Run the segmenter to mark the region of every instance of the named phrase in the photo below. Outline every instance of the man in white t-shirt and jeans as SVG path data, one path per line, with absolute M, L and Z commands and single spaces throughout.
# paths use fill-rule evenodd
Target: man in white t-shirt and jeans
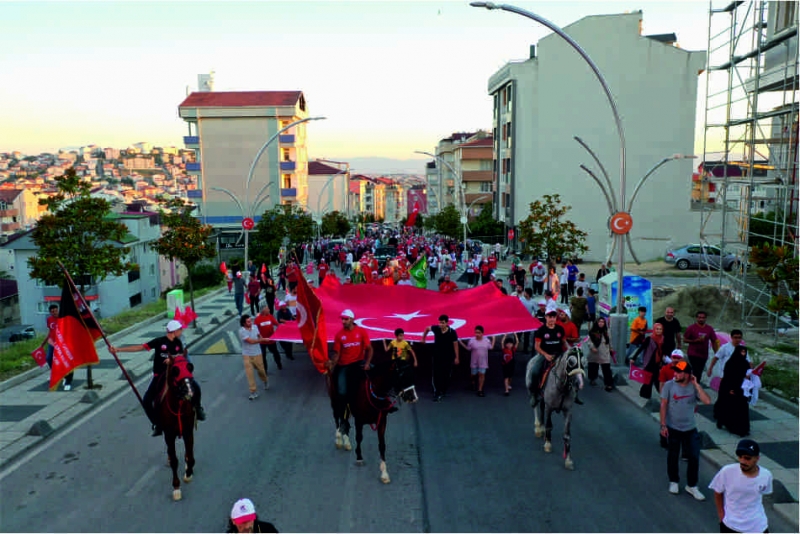
M 771 494 L 773 490 L 773 478 L 770 471 L 758 465 L 760 450 L 758 443 L 750 439 L 743 439 L 738 444 L 735 451 L 739 464 L 730 464 L 722 467 L 712 480 L 709 486 L 714 492 L 714 499 L 720 523 L 720 532 L 768 532 L 768 521 L 762 502 L 763 495 Z

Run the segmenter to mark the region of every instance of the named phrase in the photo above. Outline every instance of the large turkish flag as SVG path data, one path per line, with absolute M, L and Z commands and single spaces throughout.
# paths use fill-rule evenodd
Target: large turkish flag
M 388 286 L 369 284 L 342 284 L 332 277 L 326 277 L 322 285 L 314 291 L 323 305 L 327 341 L 332 342 L 336 333 L 342 328 L 340 315 L 343 310 L 348 309 L 354 311 L 356 324 L 366 329 L 371 339 L 394 339 L 394 329 L 401 328 L 405 331 L 405 338 L 410 341 L 421 341 L 423 331 L 426 327 L 438 324 L 438 317 L 443 314 L 449 316 L 450 326 L 459 332 L 459 338 L 473 338 L 475 326 L 482 325 L 486 335 L 492 336 L 537 329 L 542 324 L 529 313 L 518 297 L 504 295 L 495 284 L 489 283 L 471 289 L 461 290 L 447 294 L 411 286 Z M 302 342 L 302 337 L 296 323 L 286 323 L 281 325 L 271 339 L 296 342 Z M 427 341 L 432 342 L 434 337 L 429 334 Z M 299 323 L 304 321 L 298 316 Z

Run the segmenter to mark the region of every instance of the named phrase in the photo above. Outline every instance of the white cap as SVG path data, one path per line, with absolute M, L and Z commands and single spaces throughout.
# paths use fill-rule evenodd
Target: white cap
M 345 309 L 341 314 L 341 317 L 345 317 L 353 319 L 355 318 L 354 312 L 353 311 L 349 309 Z
M 550 300 L 547 304 L 546 309 L 546 315 L 549 314 L 554 313 L 558 313 L 558 308 L 556 303 L 554 300 Z
M 537 305 L 540 306 L 547 306 L 547 303 L 545 299 L 540 299 L 537 301 Z
M 254 506 L 250 499 L 245 498 L 237 501 L 234 504 L 231 511 L 231 519 L 235 524 L 239 524 L 256 519 L 256 514 Z
M 168 322 L 166 326 L 166 329 L 168 333 L 172 333 L 183 328 L 183 325 L 178 321 L 173 319 Z
M 571 314 L 569 310 L 570 309 L 563 309 L 559 308 L 558 310 L 559 312 L 563 312 L 569 318 L 571 318 Z
M 678 349 L 676 349 L 672 351 L 671 356 L 674 358 L 684 358 L 685 356 L 682 350 Z

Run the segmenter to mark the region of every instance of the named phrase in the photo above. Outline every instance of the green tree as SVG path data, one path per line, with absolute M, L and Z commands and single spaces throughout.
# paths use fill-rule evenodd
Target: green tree
M 788 314 L 794 319 L 798 319 L 798 293 L 800 285 L 800 264 L 791 247 L 774 245 L 766 242 L 759 246 L 750 247 L 749 260 L 756 267 L 755 271 L 759 277 L 770 289 L 771 296 L 768 306 L 770 310 L 780 314 Z
M 264 213 L 251 234 L 252 243 L 250 256 L 254 263 L 271 263 L 272 259 L 276 258 L 284 238 L 288 238 L 290 243 L 295 244 L 311 240 L 315 233 L 315 225 L 311 217 L 299 205 L 277 205 Z
M 487 204 L 483 208 L 475 220 L 469 223 L 469 236 L 495 236 L 504 234 L 505 225 L 501 222 L 493 218 L 491 206 Z
M 338 236 L 345 237 L 350 230 L 351 224 L 347 219 L 346 215 L 338 211 L 333 211 L 324 214 L 322 217 L 321 230 L 322 235 L 329 236 Z
M 520 240 L 524 243 L 523 252 L 538 255 L 546 253 L 548 259 L 552 261 L 556 258 L 577 258 L 589 249 L 585 244 L 587 233 L 581 230 L 571 221 L 565 218 L 571 207 L 561 203 L 560 195 L 544 195 L 542 199 L 531 203 L 529 216 L 518 224 L 518 233 Z
M 162 226 L 166 227 L 161 236 L 152 246 L 161 255 L 173 260 L 178 260 L 186 266 L 191 306 L 195 310 L 192 276 L 196 266 L 202 261 L 213 258 L 216 254 L 216 248 L 210 240 L 212 229 L 211 225 L 204 225 L 192 213 L 196 206 L 177 198 L 168 199 L 160 195 L 157 199 L 160 205 L 159 210 Z
M 460 219 L 460 214 L 454 205 L 448 205 L 436 215 L 432 217 L 432 229 L 440 234 L 454 238 L 457 238 L 462 235 L 463 228 Z
M 134 182 L 132 178 L 126 176 L 121 178 L 120 183 L 127 186 L 132 187 L 134 187 Z
M 65 277 L 57 262 L 62 263 L 83 292 L 87 283 L 105 280 L 108 276 L 120 276 L 130 269 L 130 263 L 125 259 L 130 249 L 120 246 L 127 233 L 127 227 L 111 217 L 111 205 L 107 200 L 91 196 L 91 185 L 76 175 L 74 168 L 70 168 L 61 176 L 55 178 L 57 192 L 48 198 L 39 200 L 40 205 L 47 205 L 49 213 L 41 217 L 31 235 L 37 249 L 37 254 L 28 259 L 31 278 L 38 279 L 49 285 L 62 285 Z M 87 388 L 94 388 L 90 365 L 87 369 Z

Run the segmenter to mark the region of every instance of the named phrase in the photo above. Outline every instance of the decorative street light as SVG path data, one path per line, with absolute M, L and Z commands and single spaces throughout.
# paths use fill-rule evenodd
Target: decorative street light
M 633 251 L 629 235 L 633 222 L 630 213 L 636 195 L 643 184 L 661 165 L 674 159 L 693 158 L 694 156 L 675 155 L 664 159 L 657 164 L 639 181 L 629 202 L 626 205 L 626 146 L 622 123 L 615 100 L 601 71 L 584 49 L 558 26 L 550 21 L 536 14 L 512 5 L 480 1 L 470 2 L 471 7 L 481 7 L 490 10 L 498 9 L 511 12 L 533 20 L 547 27 L 563 39 L 578 53 L 591 69 L 601 86 L 606 96 L 614 118 L 619 139 L 619 188 L 615 200 L 612 184 L 607 172 L 597 156 L 579 137 L 574 138 L 588 152 L 600 169 L 605 180 L 605 184 L 583 164 L 579 167 L 591 176 L 602 190 L 610 212 L 609 228 L 614 238 L 609 260 L 616 247 L 617 294 L 615 313 L 610 314 L 614 348 L 618 354 L 624 354 L 628 319 L 624 302 L 623 288 L 624 278 L 625 248 L 626 243 L 634 260 L 639 263 Z

